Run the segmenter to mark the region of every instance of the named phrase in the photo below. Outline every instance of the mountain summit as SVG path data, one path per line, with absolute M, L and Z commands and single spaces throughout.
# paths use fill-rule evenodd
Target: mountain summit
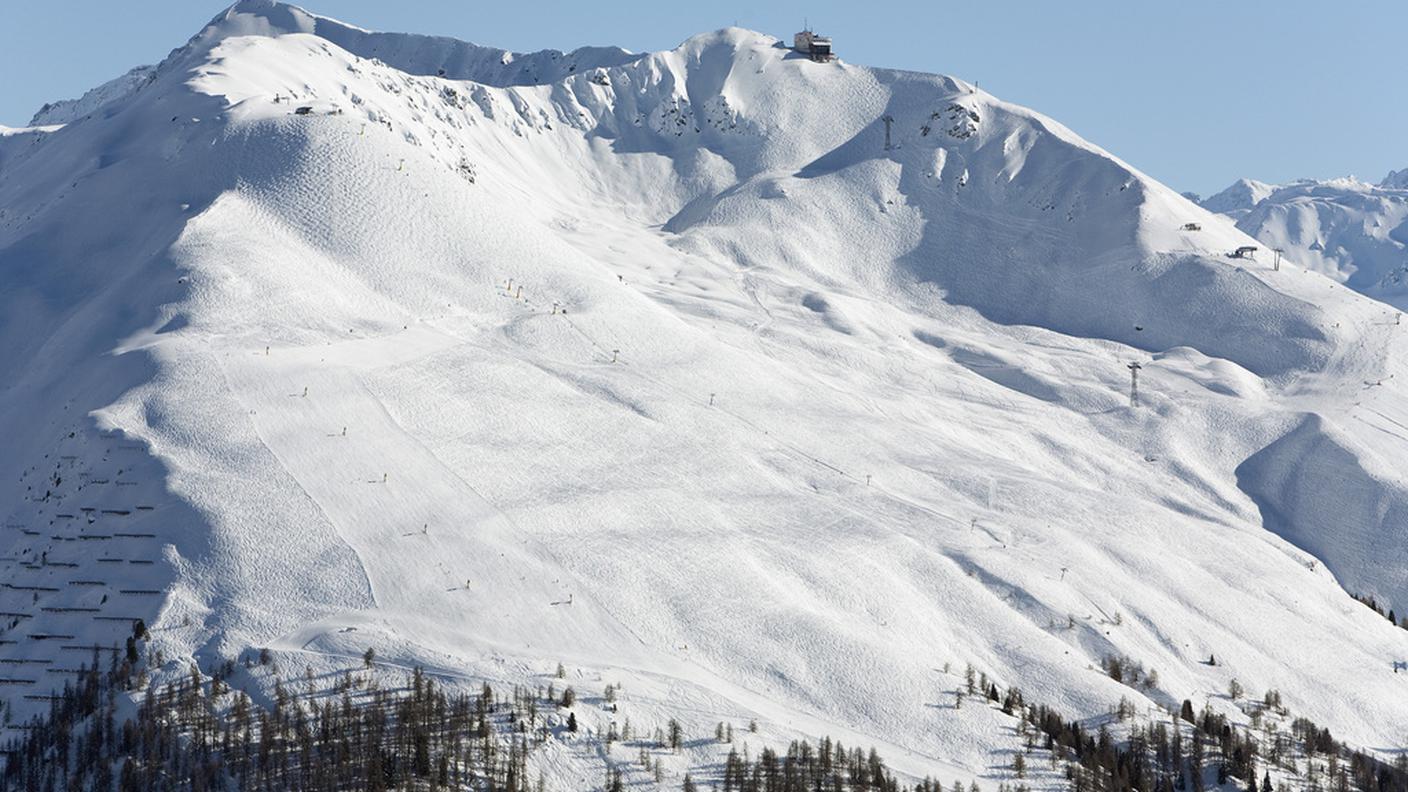
M 1202 200 L 1201 205 L 1206 209 L 1238 219 L 1244 216 L 1258 203 L 1276 189 L 1274 185 L 1247 179 L 1240 179 L 1221 192 Z
M 1408 635 L 1349 596 L 1404 607 L 1407 494 L 1395 464 L 1408 449 L 1404 335 L 1391 309 L 1289 259 L 1277 269 L 1263 244 L 1046 116 L 1002 101 L 957 78 L 810 60 L 771 35 L 734 28 L 694 36 L 670 51 L 635 54 L 612 48 L 517 54 L 447 39 L 369 32 L 276 2 L 245 0 L 158 64 L 0 138 L 0 502 L 5 510 L 7 661 L 59 667 L 65 646 L 120 644 L 138 617 L 149 626 L 154 675 L 227 670 L 226 682 L 273 699 L 278 666 L 315 686 L 365 665 L 424 666 L 450 683 L 544 685 L 559 661 L 571 667 L 584 734 L 607 735 L 621 716 L 643 729 L 678 716 L 692 735 L 756 719 L 762 745 L 826 733 L 881 747 L 903 772 L 999 782 L 1021 740 L 1001 710 L 962 702 L 965 668 L 1084 720 L 1128 703 L 1144 715 L 1188 701 L 1249 724 L 1228 683 L 1281 694 L 1288 707 L 1360 746 L 1389 746 L 1408 730 L 1396 667 Z M 565 779 L 599 779 L 602 755 L 565 746 L 549 763 Z M 35 673 L 6 691 L 17 720 L 58 682 Z M 728 746 L 699 739 L 680 755 L 719 764 Z M 1098 672 L 1112 660 L 1158 671 L 1151 681 Z M 607 682 L 631 693 L 607 707 Z

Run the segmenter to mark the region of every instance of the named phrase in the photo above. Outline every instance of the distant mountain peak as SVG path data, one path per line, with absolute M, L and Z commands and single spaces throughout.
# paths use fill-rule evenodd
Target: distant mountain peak
M 1282 249 L 1291 260 L 1329 276 L 1358 291 L 1400 307 L 1408 307 L 1408 205 L 1397 190 L 1408 189 L 1408 169 L 1391 172 L 1377 186 L 1353 176 L 1324 179 L 1302 179 L 1279 186 L 1243 179 L 1202 203 L 1203 207 L 1235 219 L 1240 229 L 1269 246 Z
M 1233 215 L 1247 212 L 1257 203 L 1275 191 L 1276 185 L 1245 178 L 1241 178 L 1223 190 L 1200 202 L 1204 208 L 1217 213 Z

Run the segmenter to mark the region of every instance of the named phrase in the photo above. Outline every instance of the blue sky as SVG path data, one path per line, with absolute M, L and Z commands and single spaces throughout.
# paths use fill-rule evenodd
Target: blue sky
M 1039 109 L 1167 184 L 1207 194 L 1244 175 L 1269 181 L 1354 174 L 1377 182 L 1389 169 L 1408 167 L 1408 59 L 1401 35 L 1408 26 L 1408 4 L 1398 0 L 1317 1 L 1193 0 L 1175 3 L 1150 0 L 1078 0 L 1066 3 L 911 0 L 752 2 L 675 0 L 468 2 L 457 0 L 307 0 L 306 8 L 369 28 L 434 33 L 517 50 L 615 44 L 637 51 L 669 48 L 693 33 L 734 24 L 786 36 L 808 18 L 814 27 L 833 36 L 838 53 L 849 62 L 953 74 L 973 81 L 1002 98 Z M 46 3 L 0 0 L 0 124 L 21 125 L 46 100 L 71 97 L 139 63 L 155 62 L 228 4 L 227 0 L 50 0 Z

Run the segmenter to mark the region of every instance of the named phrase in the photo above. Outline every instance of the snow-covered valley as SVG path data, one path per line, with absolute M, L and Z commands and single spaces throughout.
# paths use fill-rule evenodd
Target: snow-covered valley
M 1228 258 L 1253 238 L 1045 116 L 1000 100 L 959 79 L 804 59 L 767 34 L 726 28 L 649 55 L 606 49 L 519 55 L 444 39 L 370 33 L 266 0 L 244 0 L 159 64 L 0 137 L 0 510 L 5 512 L 1 644 L 7 726 L 14 733 L 93 645 L 119 644 L 141 618 L 170 678 L 269 652 L 286 668 L 332 680 L 371 650 L 390 670 L 422 666 L 451 683 L 535 684 L 563 664 L 580 690 L 624 686 L 621 708 L 578 707 L 588 732 L 605 735 L 621 711 L 640 725 L 678 717 L 692 735 L 756 719 L 759 744 L 828 735 L 879 749 L 902 774 L 1003 782 L 1021 738 L 997 710 L 952 704 L 968 665 L 1076 718 L 1101 718 L 1126 697 L 1148 718 L 1187 699 L 1248 723 L 1228 684 L 1280 692 L 1288 708 L 1385 757 L 1408 735 L 1408 634 L 1350 597 L 1408 608 L 1408 490 L 1396 463 L 1408 451 L 1407 336 L 1395 310 L 1306 262 Z M 562 790 L 600 783 L 601 751 L 550 751 L 541 769 Z M 1114 656 L 1157 670 L 1157 685 L 1132 688 L 1102 670 Z M 255 665 L 234 681 L 267 701 L 273 679 Z M 717 760 L 718 746 L 696 746 L 669 769 Z

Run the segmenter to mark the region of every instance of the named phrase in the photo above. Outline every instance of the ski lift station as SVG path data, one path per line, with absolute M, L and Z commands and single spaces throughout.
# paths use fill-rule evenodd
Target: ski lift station
M 1255 254 L 1258 249 L 1256 246 L 1240 246 L 1233 251 L 1230 255 L 1231 258 L 1242 259 L 1250 259 L 1255 258 Z
M 810 30 L 804 30 L 794 35 L 794 50 L 808 56 L 812 61 L 821 62 L 829 62 L 833 57 L 831 38 L 818 35 Z

